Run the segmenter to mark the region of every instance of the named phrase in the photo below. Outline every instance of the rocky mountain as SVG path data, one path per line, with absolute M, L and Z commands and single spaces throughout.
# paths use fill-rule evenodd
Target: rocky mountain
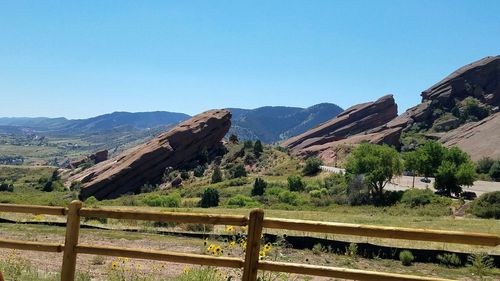
M 391 130 L 383 126 L 393 119 L 397 116 L 397 106 L 392 95 L 387 95 L 375 101 L 356 105 L 347 109 L 335 118 L 286 141 L 281 144 L 288 149 L 294 154 L 302 156 L 318 155 L 327 160 L 335 155 L 335 150 L 342 144 L 351 144 L 366 141 L 374 143 L 388 143 L 393 144 L 398 143 L 401 129 Z
M 0 134 L 11 134 L 34 133 L 42 134 L 46 136 L 72 136 L 94 134 L 110 131 L 137 134 L 146 129 L 164 129 L 190 118 L 188 114 L 160 111 L 155 112 L 140 112 L 136 113 L 124 112 L 116 112 L 85 119 L 70 120 L 65 118 L 0 118 Z M 250 109 L 232 108 L 228 109 L 233 115 L 233 125 L 230 132 L 236 134 L 242 139 L 258 139 L 267 143 L 273 143 L 304 132 L 309 129 L 334 117 L 342 111 L 336 104 L 323 103 L 306 108 L 278 106 L 272 106 Z
M 227 133 L 231 125 L 231 113 L 226 110 L 211 110 L 195 116 L 179 124 L 172 129 L 145 143 L 132 148 L 110 159 L 100 163 L 82 172 L 70 176 L 67 180 L 68 184 L 78 180 L 82 185 L 80 195 L 83 199 L 93 196 L 99 199 L 114 198 L 127 193 L 136 192 L 146 183 L 154 184 L 159 182 L 168 166 L 176 168 L 196 160 L 202 150 L 206 149 L 209 151 L 216 147 Z
M 191 117 L 186 114 L 180 113 L 157 111 L 159 112 L 140 112 L 136 113 L 122 112 L 116 112 L 85 119 L 79 119 L 69 120 L 65 118 L 0 118 L 0 126 L 9 126 L 22 127 L 37 132 L 68 134 L 73 134 L 114 130 L 148 129 L 172 124 L 176 124 Z
M 322 103 L 306 108 L 275 106 L 262 107 L 250 110 L 234 108 L 228 108 L 233 115 L 232 126 L 229 133 L 235 134 L 241 139 L 259 139 L 266 143 L 274 143 L 302 133 L 315 126 L 327 121 L 342 112 L 342 108 L 334 104 L 328 103 Z
M 436 139 L 448 146 L 458 146 L 470 154 L 473 159 L 477 160 L 485 156 L 494 157 L 500 157 L 500 150 L 498 144 L 500 140 L 500 56 L 487 57 L 462 67 L 428 89 L 422 92 L 422 102 L 399 116 L 396 116 L 397 108 L 392 96 L 386 96 L 375 102 L 357 105 L 340 114 L 335 118 L 298 136 L 286 140 L 282 145 L 290 150 L 295 154 L 303 156 L 318 155 L 328 162 L 333 162 L 343 145 L 351 145 L 366 141 L 373 143 L 386 143 L 400 148 L 403 140 L 406 149 L 412 149 L 413 145 L 418 145 L 417 139 L 427 138 Z

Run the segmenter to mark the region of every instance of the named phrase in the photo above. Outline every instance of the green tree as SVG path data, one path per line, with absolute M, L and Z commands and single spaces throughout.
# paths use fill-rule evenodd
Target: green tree
M 495 161 L 490 168 L 489 172 L 489 176 L 490 176 L 492 180 L 497 181 L 497 182 L 500 181 L 500 160 Z
M 427 177 L 435 175 L 437 171 L 443 160 L 445 152 L 445 148 L 439 143 L 435 141 L 427 141 L 424 145 L 419 147 L 416 151 L 417 154 L 419 173 Z
M 209 188 L 205 189 L 201 199 L 200 204 L 199 202 L 200 207 L 204 208 L 217 207 L 219 204 L 219 193 L 217 189 L 212 188 Z
M 263 146 L 260 140 L 256 140 L 258 141 L 255 141 L 253 148 L 254 154 L 257 158 L 259 158 L 263 152 Z
M 372 198 L 382 201 L 383 197 L 383 190 L 387 183 L 395 176 L 401 174 L 402 170 L 402 162 L 400 156 L 396 150 L 386 145 L 379 145 L 363 143 L 353 150 L 346 163 L 346 172 L 350 178 L 352 178 L 357 175 L 364 175 L 364 181 L 368 187 Z
M 211 183 L 217 183 L 223 181 L 222 174 L 221 170 L 219 166 L 215 166 L 214 169 L 211 180 Z
M 246 177 L 247 175 L 247 173 L 245 167 L 244 168 L 243 164 L 237 164 L 230 170 L 231 178 L 237 178 Z
M 476 174 L 474 165 L 469 156 L 457 147 L 454 147 L 450 149 L 444 149 L 443 161 L 440 166 L 439 166 L 435 175 L 435 180 L 434 187 L 438 190 L 444 191 L 450 197 L 452 193 L 459 195 L 462 191 L 462 185 L 471 186 L 476 178 Z
M 193 171 L 193 175 L 196 177 L 202 177 L 204 176 L 205 168 L 207 168 L 203 165 L 198 165 Z
M 294 176 L 292 175 L 287 178 L 288 183 L 288 187 L 290 191 L 295 191 L 299 192 L 304 191 L 305 187 L 305 184 L 300 176 Z
M 305 165 L 302 171 L 303 175 L 308 176 L 314 175 L 320 172 L 320 167 L 323 163 L 322 160 L 316 157 L 310 157 L 306 160 Z
M 492 166 L 495 162 L 494 160 L 488 157 L 483 157 L 477 162 L 476 169 L 477 173 L 484 174 L 488 174 Z
M 412 183 L 412 189 L 415 185 L 415 177 L 416 175 L 421 169 L 422 158 L 420 156 L 421 154 L 416 151 L 412 151 L 403 154 L 404 166 L 405 170 L 411 173 L 413 178 Z
M 266 187 L 267 189 L 267 184 L 264 180 L 260 178 L 256 178 L 252 189 L 251 194 L 253 196 L 261 196 L 264 194 Z

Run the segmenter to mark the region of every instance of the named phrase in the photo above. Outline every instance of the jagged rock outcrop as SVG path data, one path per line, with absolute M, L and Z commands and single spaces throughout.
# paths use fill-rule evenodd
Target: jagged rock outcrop
M 101 150 L 94 153 L 79 160 L 74 161 L 70 162 L 67 168 L 76 168 L 82 164 L 86 162 L 90 161 L 94 164 L 97 164 L 105 161 L 108 160 L 108 150 Z
M 154 184 L 160 182 L 166 167 L 178 167 L 188 164 L 197 158 L 203 149 L 210 150 L 218 145 L 229 129 L 231 124 L 231 113 L 226 110 L 211 110 L 195 116 L 188 120 L 181 123 L 169 131 L 162 134 L 148 142 L 128 150 L 113 158 L 98 164 L 78 174 L 72 176 L 68 179 L 68 183 L 79 181 L 81 185 L 80 197 L 84 199 L 94 195 L 97 199 L 114 198 L 124 194 L 137 191 L 146 183 Z
M 445 118 L 443 121 L 443 115 L 458 110 L 461 102 L 468 98 L 472 98 L 476 100 L 489 111 L 494 112 L 498 111 L 498 106 L 500 106 L 500 56 L 490 56 L 477 61 L 462 67 L 428 89 L 422 92 L 422 103 L 408 110 L 393 121 L 405 125 L 406 129 L 427 130 L 433 128 L 435 123 L 440 124 L 444 122 L 456 122 L 451 128 L 457 127 L 456 121 L 452 121 Z
M 356 105 L 346 110 L 333 119 L 302 134 L 292 138 L 282 143 L 283 146 L 289 149 L 292 153 L 300 156 L 317 155 L 322 156 L 326 162 L 329 162 L 329 158 L 334 150 L 341 144 L 353 144 L 365 141 L 369 141 L 373 143 L 381 143 L 398 144 L 402 126 L 392 125 L 388 128 L 387 123 L 394 119 L 397 115 L 397 106 L 392 95 L 387 95 L 374 102 L 370 102 Z

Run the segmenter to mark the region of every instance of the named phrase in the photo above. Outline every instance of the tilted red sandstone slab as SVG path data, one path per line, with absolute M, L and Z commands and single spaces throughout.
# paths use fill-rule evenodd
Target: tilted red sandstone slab
M 81 198 L 87 198 L 94 195 L 97 199 L 114 198 L 127 193 L 136 191 L 146 183 L 158 183 L 167 167 L 178 167 L 195 160 L 203 149 L 210 149 L 218 145 L 230 128 L 231 122 L 231 113 L 226 110 L 212 110 L 197 115 L 146 143 L 128 150 L 113 158 L 98 164 L 80 173 L 70 177 L 68 182 L 81 181 Z

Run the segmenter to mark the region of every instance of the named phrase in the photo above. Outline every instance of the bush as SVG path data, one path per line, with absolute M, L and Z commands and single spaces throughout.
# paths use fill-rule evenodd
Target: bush
M 0 185 L 0 192 L 4 191 L 7 192 L 13 192 L 14 190 L 14 186 L 11 184 L 3 183 L 1 184 Z
M 295 206 L 298 206 L 300 201 L 299 198 L 299 194 L 296 192 L 286 191 L 284 191 L 280 193 L 278 197 L 279 197 L 280 202 L 288 204 Z
M 180 207 L 181 201 L 181 196 L 177 193 L 173 193 L 173 194 L 166 196 L 168 195 L 150 194 L 143 198 L 143 203 L 149 206 L 154 207 L 162 207 L 169 208 Z
M 264 180 L 260 178 L 256 178 L 252 189 L 251 194 L 253 196 L 262 196 L 264 193 L 267 186 L 267 184 Z
M 431 203 L 437 195 L 436 195 L 429 189 L 412 189 L 405 191 L 401 199 L 401 203 L 402 203 L 411 207 L 422 206 L 426 205 Z
M 246 177 L 247 175 L 247 173 L 244 166 L 241 164 L 237 164 L 239 165 L 235 165 L 232 169 L 231 167 L 230 174 L 231 178 L 237 178 Z
M 323 163 L 322 160 L 316 157 L 309 157 L 306 161 L 305 165 L 302 171 L 303 175 L 308 176 L 314 175 L 320 172 L 320 167 Z
M 476 169 L 477 173 L 486 174 L 488 174 L 491 168 L 491 167 L 495 162 L 494 160 L 488 157 L 483 157 L 477 162 Z
M 289 176 L 287 180 L 288 182 L 288 187 L 290 191 L 295 191 L 299 192 L 304 191 L 305 187 L 305 184 L 300 176 Z
M 401 251 L 399 255 L 399 259 L 404 266 L 410 266 L 414 260 L 414 256 L 413 255 L 410 251 L 406 250 L 402 251 Z
M 222 181 L 222 173 L 219 166 L 215 166 L 213 174 L 212 173 L 211 183 L 217 183 Z
M 190 177 L 190 175 L 188 171 L 181 171 L 180 176 L 182 179 L 183 180 L 188 180 Z
M 227 203 L 228 206 L 241 207 L 248 207 L 250 208 L 255 207 L 259 207 L 260 205 L 259 203 L 255 201 L 251 198 L 246 196 L 240 195 L 236 195 L 236 196 L 229 199 Z
M 321 198 L 328 195 L 328 190 L 325 188 L 320 188 L 322 189 L 313 190 L 309 192 L 310 196 L 314 198 Z
M 485 218 L 491 218 L 500 219 L 500 191 L 486 193 L 482 195 L 472 203 L 471 209 L 473 214 L 478 217 Z
M 200 207 L 204 208 L 217 207 L 219 204 L 219 193 L 217 189 L 212 188 L 209 188 L 205 189 L 200 202 Z
M 472 264 L 469 268 L 472 274 L 478 276 L 481 280 L 484 275 L 488 274 L 490 270 L 494 267 L 494 260 L 486 253 L 476 253 L 469 256 L 468 261 Z
M 453 253 L 445 253 L 445 254 L 437 256 L 437 259 L 439 262 L 441 264 L 448 267 L 458 267 L 462 265 L 462 261 L 459 256 Z
M 347 201 L 350 205 L 354 206 L 363 205 L 369 204 L 371 202 L 369 189 L 366 184 L 365 184 L 362 176 L 358 175 L 353 178 L 349 183 L 347 187 Z
M 42 191 L 47 192 L 52 192 L 54 189 L 53 182 L 51 181 L 47 181 L 44 185 L 42 189 Z
M 204 175 L 205 170 L 205 166 L 200 165 L 196 167 L 193 171 L 193 175 L 196 177 L 203 177 Z
M 497 181 L 497 182 L 500 181 L 500 160 L 496 161 L 495 161 L 494 165 L 493 163 L 489 171 L 489 176 L 490 176 L 492 180 Z

